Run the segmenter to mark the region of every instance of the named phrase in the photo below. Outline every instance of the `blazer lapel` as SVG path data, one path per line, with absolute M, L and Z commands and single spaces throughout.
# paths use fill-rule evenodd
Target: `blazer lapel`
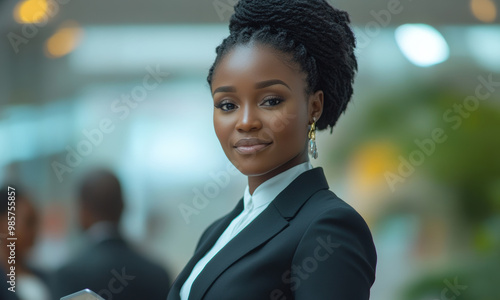
M 193 283 L 190 294 L 189 300 L 197 300 L 202 299 L 208 289 L 211 285 L 219 276 L 223 272 L 235 262 L 249 252 L 273 237 L 289 225 L 288 221 L 295 216 L 305 202 L 317 191 L 323 189 L 329 189 L 322 168 L 315 168 L 303 173 L 284 189 L 263 212 L 236 236 L 211 259 Z M 205 254 L 211 247 L 237 214 L 235 214 L 220 223 L 203 245 L 203 249 L 197 252 L 199 257 L 195 258 L 193 264 L 189 266 L 189 273 L 197 261 L 201 258 L 201 254 Z
M 223 232 L 234 218 L 239 215 L 242 211 L 244 206 L 242 197 L 236 206 L 236 207 L 219 222 L 215 226 L 211 232 L 207 233 L 207 237 L 201 243 L 191 259 L 183 269 L 176 279 L 171 288 L 172 292 L 170 293 L 174 296 L 173 300 L 180 299 L 179 293 L 182 286 L 187 278 L 188 278 L 197 262 L 209 251 Z
M 323 170 L 321 167 L 317 167 L 303 173 L 298 177 L 274 199 L 272 203 L 280 213 L 282 217 L 288 220 L 293 218 L 310 197 L 319 190 L 329 189 L 329 187 Z

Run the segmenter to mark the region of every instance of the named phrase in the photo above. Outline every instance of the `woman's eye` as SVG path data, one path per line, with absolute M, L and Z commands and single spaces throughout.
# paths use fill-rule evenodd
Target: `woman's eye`
M 236 107 L 237 106 L 232 103 L 224 102 L 218 103 L 220 104 L 215 105 L 215 108 L 220 109 L 223 111 L 228 111 L 232 110 L 236 108 Z
M 262 103 L 266 104 L 266 103 L 268 104 L 263 106 L 275 106 L 281 103 L 282 101 L 283 103 L 283 99 L 277 98 L 270 98 L 272 99 L 267 99 Z

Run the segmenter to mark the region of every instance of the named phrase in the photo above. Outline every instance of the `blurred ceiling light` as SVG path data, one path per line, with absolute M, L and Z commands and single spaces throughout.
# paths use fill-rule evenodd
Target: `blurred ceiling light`
M 73 51 L 79 43 L 82 35 L 83 31 L 76 22 L 68 21 L 61 25 L 59 29 L 46 41 L 45 48 L 47 57 L 52 58 L 56 58 L 61 57 Z
M 497 9 L 495 4 L 493 1 L 489 0 L 471 0 L 470 3 L 471 10 L 474 16 L 479 20 L 483 22 L 493 22 L 496 18 L 497 13 Z
M 24 0 L 26 1 L 21 1 L 15 6 L 14 11 L 14 19 L 19 23 L 39 23 L 49 16 L 47 15 L 48 9 L 48 5 L 47 0 Z
M 395 32 L 396 41 L 400 49 L 406 58 L 415 65 L 422 67 L 426 67 L 441 63 L 448 59 L 449 55 L 449 47 L 443 36 L 434 28 L 432 26 L 425 24 L 406 24 L 398 27 Z

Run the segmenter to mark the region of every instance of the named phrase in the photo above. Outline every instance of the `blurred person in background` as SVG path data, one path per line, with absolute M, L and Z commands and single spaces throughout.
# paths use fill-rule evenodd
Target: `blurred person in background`
M 26 195 L 21 192 L 16 186 L 10 186 L 15 188 L 15 195 L 10 196 L 15 199 L 10 206 L 8 202 L 8 189 L 7 185 L 3 185 L 0 209 L 0 268 L 1 270 L 0 299 L 39 300 L 51 300 L 50 292 L 46 274 L 31 265 L 28 261 L 30 251 L 35 243 L 39 221 L 39 216 L 35 208 Z M 15 267 L 15 293 L 11 292 L 7 290 L 11 285 L 7 283 L 5 275 L 10 273 L 11 266 Z M 15 256 L 13 260 L 9 259 L 10 255 L 10 248 L 6 246 L 15 241 Z M 10 222 L 15 222 L 13 226 L 15 235 L 9 235 L 8 226 Z M 12 241 L 7 240 L 8 237 L 16 237 L 18 240 Z M 13 262 L 11 265 L 9 261 Z
M 168 274 L 163 268 L 146 258 L 130 246 L 124 239 L 119 231 L 119 223 L 124 207 L 121 185 L 117 177 L 111 172 L 107 170 L 96 170 L 88 174 L 83 180 L 79 188 L 79 224 L 85 230 L 86 240 L 88 247 L 72 260 L 54 273 L 53 286 L 56 299 L 86 288 L 91 289 L 105 299 L 124 300 L 150 299 L 154 300 L 159 299 L 164 300 L 168 293 L 171 280 Z
M 332 128 L 346 108 L 353 92 L 352 85 L 358 62 L 354 54 L 355 41 L 347 12 L 332 8 L 325 0 L 240 0 L 229 24 L 230 34 L 216 49 L 217 57 L 207 77 L 214 103 L 214 129 L 226 156 L 239 171 L 248 177 L 248 184 L 241 199 L 233 210 L 209 226 L 201 236 L 194 255 L 174 282 L 168 300 L 277 299 L 346 299 L 367 300 L 374 282 L 377 256 L 371 233 L 364 219 L 349 205 L 330 191 L 322 167 L 312 168 L 307 151 L 316 159 L 315 131 Z

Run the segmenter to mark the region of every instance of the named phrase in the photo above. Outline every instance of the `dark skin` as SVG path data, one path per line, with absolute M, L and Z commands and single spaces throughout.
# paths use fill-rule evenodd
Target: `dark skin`
M 305 93 L 307 86 L 306 75 L 295 62 L 291 61 L 289 55 L 278 51 L 266 45 L 252 44 L 238 45 L 223 57 L 217 66 L 213 75 L 211 89 L 214 102 L 214 129 L 224 151 L 229 160 L 244 174 L 248 177 L 249 191 L 251 195 L 258 186 L 267 180 L 299 164 L 309 161 L 308 150 L 308 137 L 309 125 L 318 120 L 322 113 L 324 95 L 322 91 L 317 91 L 309 95 Z M 246 138 L 248 143 L 237 144 Z

